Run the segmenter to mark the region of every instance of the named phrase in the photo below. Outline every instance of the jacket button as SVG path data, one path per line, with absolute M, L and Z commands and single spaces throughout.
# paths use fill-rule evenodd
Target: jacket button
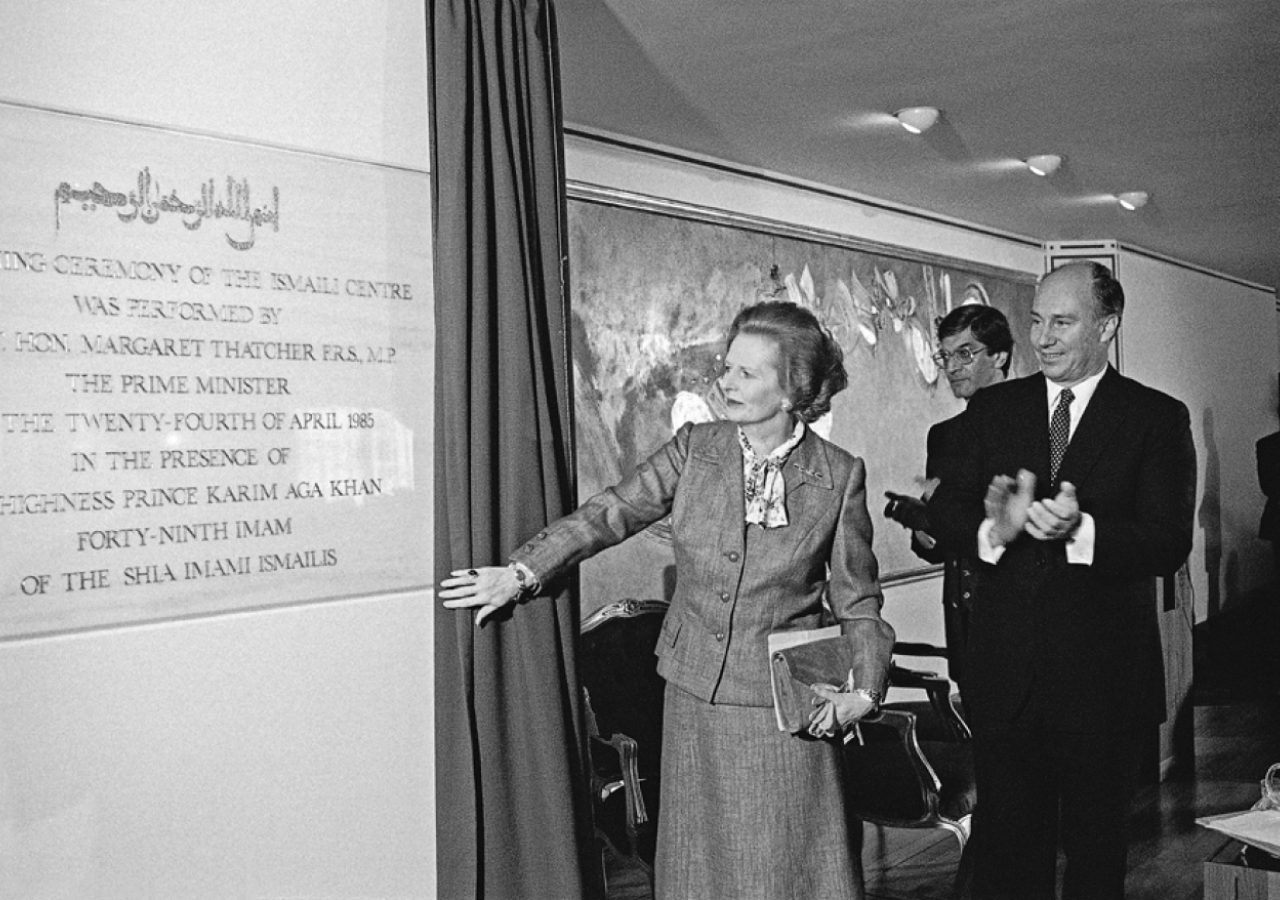
M 725 636 L 723 632 L 717 632 L 715 635 L 716 640 L 719 642 L 723 642 Z
M 734 562 L 738 561 L 739 557 L 739 553 L 736 551 L 730 551 L 724 554 L 729 560 Z
M 725 603 L 729 602 L 731 598 L 730 592 L 725 591 L 720 593 L 720 600 Z
M 967 591 L 966 591 L 964 592 L 963 593 L 963 598 L 966 599 L 971 599 L 971 592 Z

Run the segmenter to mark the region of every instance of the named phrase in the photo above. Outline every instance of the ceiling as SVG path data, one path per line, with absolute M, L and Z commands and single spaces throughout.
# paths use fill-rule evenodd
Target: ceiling
M 628 137 L 812 182 L 1040 241 L 1109 239 L 1267 287 L 1280 283 L 1280 9 L 1275 0 L 648 0 L 556 0 L 567 128 Z M 906 133 L 889 114 L 915 104 L 941 108 L 940 123 L 920 137 Z M 1049 179 L 1033 176 L 1019 160 L 1037 153 L 1061 153 L 1067 160 Z M 1130 190 L 1148 191 L 1152 200 L 1138 212 L 1121 210 L 1114 196 Z

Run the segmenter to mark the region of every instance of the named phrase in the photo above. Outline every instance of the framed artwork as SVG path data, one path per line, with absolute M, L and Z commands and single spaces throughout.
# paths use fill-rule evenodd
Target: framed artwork
M 819 433 L 867 461 L 869 505 L 875 528 L 874 545 L 884 583 L 920 577 L 936 570 L 911 553 L 907 531 L 883 516 L 884 491 L 918 492 L 922 485 L 928 427 L 962 410 L 934 361 L 936 321 L 960 304 L 981 303 L 998 307 L 1008 316 L 1016 342 L 1011 375 L 1025 375 L 1037 369 L 1027 335 L 1036 274 L 999 269 L 867 242 L 828 232 L 593 187 L 571 186 L 568 212 L 577 463 L 580 501 L 615 483 L 672 436 L 681 423 L 715 417 L 714 393 L 728 327 L 739 308 L 768 299 L 789 299 L 812 309 L 842 344 L 851 385 L 835 398 L 832 412 L 814 426 Z M 675 578 L 668 537 L 662 522 L 582 566 L 583 612 L 621 598 L 670 597 Z

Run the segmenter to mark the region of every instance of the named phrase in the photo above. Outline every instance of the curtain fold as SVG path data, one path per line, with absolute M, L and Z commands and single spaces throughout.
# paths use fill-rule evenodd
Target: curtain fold
M 550 0 L 427 0 L 436 306 L 435 537 L 436 580 L 471 564 L 502 564 L 512 550 L 573 506 L 572 417 L 565 251 L 563 146 L 554 10 Z M 582 709 L 574 658 L 578 629 L 577 590 L 536 598 L 476 629 L 470 611 L 435 608 L 438 896 L 443 900 L 604 897 L 598 855 L 594 853 Z

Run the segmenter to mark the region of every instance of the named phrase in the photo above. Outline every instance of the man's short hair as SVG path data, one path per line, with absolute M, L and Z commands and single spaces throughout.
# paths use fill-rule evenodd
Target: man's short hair
M 1007 356 L 1001 371 L 1007 376 L 1011 364 L 1014 341 L 1010 327 L 1005 315 L 996 308 L 980 304 L 968 304 L 955 308 L 938 322 L 937 335 L 939 342 L 970 329 L 974 337 L 991 353 L 1005 352 Z
M 1122 316 L 1125 302 L 1123 288 L 1107 266 L 1096 262 L 1089 262 L 1092 293 L 1095 305 L 1095 310 L 1098 316 L 1113 315 Z

